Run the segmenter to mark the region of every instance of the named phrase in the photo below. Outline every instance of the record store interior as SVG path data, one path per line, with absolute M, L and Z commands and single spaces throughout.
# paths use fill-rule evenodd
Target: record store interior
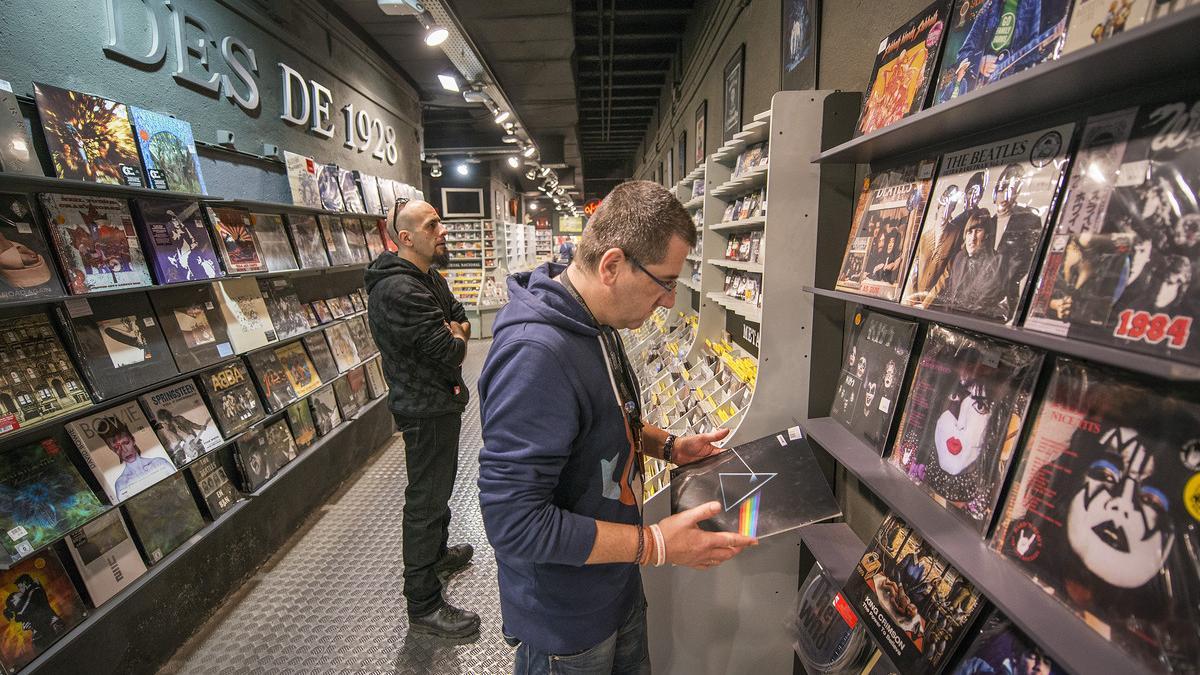
M 1200 156 L 1200 0 L 4 0 L 0 15 L 0 674 L 226 675 L 267 673 L 817 675 L 1200 675 Z

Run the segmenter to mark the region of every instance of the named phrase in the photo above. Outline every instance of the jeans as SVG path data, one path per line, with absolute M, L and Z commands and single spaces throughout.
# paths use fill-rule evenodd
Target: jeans
M 461 414 L 454 413 L 437 417 L 421 419 L 405 419 L 395 416 L 396 422 L 404 437 L 408 483 L 405 493 L 402 527 L 402 549 L 404 561 L 404 592 L 410 617 L 423 616 L 437 609 L 442 603 L 442 583 L 435 572 L 435 565 L 447 551 L 448 531 L 451 515 L 449 504 L 457 472 Z
M 515 657 L 513 675 L 520 675 L 650 675 L 651 669 L 648 648 L 646 613 L 646 603 L 643 596 L 638 598 L 626 622 L 606 639 L 589 649 L 576 654 L 566 655 L 556 655 L 539 652 L 525 643 L 519 643 Z

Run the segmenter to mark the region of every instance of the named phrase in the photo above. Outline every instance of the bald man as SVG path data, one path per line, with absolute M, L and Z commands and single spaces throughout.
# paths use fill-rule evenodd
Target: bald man
M 373 261 L 365 273 L 370 328 L 382 354 L 384 372 L 389 388 L 388 404 L 405 442 L 408 483 L 403 510 L 404 591 L 411 630 L 458 641 L 471 641 L 478 637 L 479 616 L 451 605 L 442 595 L 446 578 L 469 565 L 474 550 L 468 543 L 448 547 L 449 501 L 457 472 L 461 416 L 469 397 L 461 370 L 471 330 L 463 306 L 453 296 L 445 279 L 433 267 L 447 265 L 446 229 L 435 209 L 426 202 L 400 199 L 392 209 L 388 224 L 390 235 L 399 248 L 398 253 L 386 252 Z

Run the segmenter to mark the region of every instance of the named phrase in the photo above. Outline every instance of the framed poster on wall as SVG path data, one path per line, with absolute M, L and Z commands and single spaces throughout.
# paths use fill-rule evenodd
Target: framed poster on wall
M 686 169 L 687 163 L 687 154 L 686 150 L 687 140 L 687 130 L 680 131 L 677 148 L 677 169 L 681 180 L 687 173 Z
M 781 90 L 805 90 L 817 88 L 821 0 L 784 0 L 781 4 L 782 10 L 781 61 Z
M 694 158 L 694 162 L 698 166 L 705 162 L 706 152 L 706 127 L 707 99 L 700 102 L 696 109 L 694 121 L 694 143 L 695 147 Z
M 743 99 L 745 43 L 739 45 L 736 51 L 725 67 L 723 81 L 723 127 L 722 141 L 728 141 L 742 129 L 742 109 Z

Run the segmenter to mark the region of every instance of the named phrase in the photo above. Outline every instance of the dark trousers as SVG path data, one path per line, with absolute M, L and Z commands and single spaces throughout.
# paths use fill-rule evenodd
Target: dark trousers
M 407 601 L 409 616 L 422 616 L 435 610 L 442 602 L 442 584 L 435 571 L 435 564 L 447 551 L 448 531 L 451 515 L 449 504 L 457 472 L 461 413 L 455 413 L 426 419 L 403 419 L 396 415 L 396 422 L 404 437 L 408 482 L 403 510 L 402 545 L 404 564 L 404 595 Z

